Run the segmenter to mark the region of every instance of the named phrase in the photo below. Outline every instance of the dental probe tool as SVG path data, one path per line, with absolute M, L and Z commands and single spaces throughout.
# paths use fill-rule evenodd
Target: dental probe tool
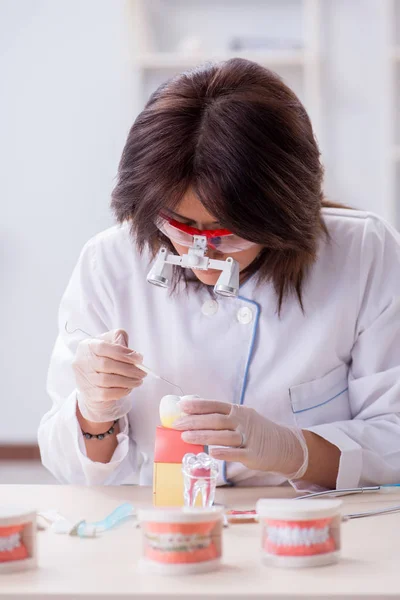
M 134 363 L 135 366 L 147 374 L 172 386 L 181 391 L 181 395 L 185 395 L 181 387 L 173 383 L 157 374 L 146 366 L 140 363 Z M 71 335 L 77 332 L 80 332 L 92 339 L 96 338 L 87 332 L 79 328 L 77 328 L 72 331 L 68 331 L 68 324 L 66 321 L 65 326 L 65 330 L 67 334 Z
M 299 500 L 307 498 L 313 498 L 324 496 L 341 496 L 362 493 L 379 492 L 400 491 L 400 484 L 382 484 L 384 485 L 368 486 L 353 488 L 348 488 L 333 490 L 328 490 L 320 492 L 315 492 L 300 496 L 294 498 L 294 500 Z
M 369 511 L 358 513 L 353 513 L 344 515 L 343 518 L 344 521 L 352 519 L 365 518 L 363 517 L 377 516 L 386 514 L 390 514 L 400 512 L 400 505 L 396 505 L 383 509 L 377 509 Z

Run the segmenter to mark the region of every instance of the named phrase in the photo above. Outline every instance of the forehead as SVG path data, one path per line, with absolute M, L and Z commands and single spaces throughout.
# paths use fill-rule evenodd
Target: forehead
M 193 191 L 189 189 L 182 198 L 179 204 L 174 208 L 174 212 L 188 219 L 198 222 L 210 222 L 215 221 L 215 217 L 207 211 Z

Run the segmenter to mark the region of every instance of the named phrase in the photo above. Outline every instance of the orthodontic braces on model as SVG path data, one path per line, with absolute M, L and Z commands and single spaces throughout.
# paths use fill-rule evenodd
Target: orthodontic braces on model
M 226 240 L 237 238 L 230 232 L 223 230 L 213 232 L 197 230 L 167 218 L 162 218 L 158 226 L 161 232 L 169 238 L 188 247 L 188 253 L 183 255 L 169 254 L 166 247 L 162 247 L 159 251 L 155 261 L 147 277 L 147 281 L 154 285 L 165 288 L 169 287 L 172 279 L 172 266 L 178 266 L 185 268 L 193 268 L 206 271 L 211 269 L 223 271 L 214 287 L 215 294 L 228 297 L 237 297 L 239 289 L 239 263 L 229 256 L 224 260 L 211 259 L 205 256 L 209 245 L 213 247 L 217 239 L 227 246 Z

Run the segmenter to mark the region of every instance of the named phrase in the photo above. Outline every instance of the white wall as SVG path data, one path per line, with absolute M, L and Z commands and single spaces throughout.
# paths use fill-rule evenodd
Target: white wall
M 127 36 L 128 28 L 124 0 L 0 0 L 0 282 L 1 346 L 0 443 L 35 441 L 38 421 L 49 405 L 44 389 L 48 361 L 56 333 L 57 306 L 81 247 L 89 237 L 113 222 L 107 206 L 123 144 L 134 115 L 134 97 L 132 72 L 128 60 Z
M 326 190 L 331 199 L 359 208 L 374 211 L 385 217 L 390 217 L 384 201 L 386 168 L 386 133 L 385 129 L 387 112 L 386 64 L 385 11 L 386 0 L 324 0 L 322 5 L 324 29 L 322 37 L 323 43 L 322 71 L 325 144 Z

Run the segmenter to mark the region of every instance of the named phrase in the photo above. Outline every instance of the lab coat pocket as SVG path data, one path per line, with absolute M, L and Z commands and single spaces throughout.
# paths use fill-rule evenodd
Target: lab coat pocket
M 322 377 L 309 382 L 304 383 L 291 387 L 289 391 L 292 410 L 298 426 L 304 427 L 352 419 L 349 401 L 348 386 L 348 367 L 343 364 L 328 373 Z

